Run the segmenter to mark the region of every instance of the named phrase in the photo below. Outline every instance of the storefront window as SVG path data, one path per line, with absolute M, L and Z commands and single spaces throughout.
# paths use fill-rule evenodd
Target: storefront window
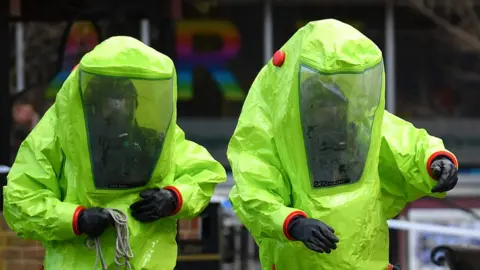
M 412 122 L 419 128 L 426 128 L 429 133 L 442 138 L 447 148 L 456 154 L 463 168 L 480 165 L 480 159 L 477 154 L 480 149 L 480 110 L 478 110 L 478 102 L 480 95 L 480 53 L 468 46 L 457 37 L 446 31 L 444 27 L 435 24 L 427 18 L 411 9 L 404 8 L 396 12 L 397 19 L 396 28 L 396 71 L 397 115 Z M 411 20 L 418 22 L 412 26 Z

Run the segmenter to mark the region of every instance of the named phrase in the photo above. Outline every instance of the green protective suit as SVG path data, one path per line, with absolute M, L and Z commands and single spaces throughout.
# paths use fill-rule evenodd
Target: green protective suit
M 389 245 L 387 220 L 398 214 L 405 204 L 425 196 L 432 196 L 430 190 L 437 183 L 428 175 L 432 156 L 445 155 L 456 161 L 453 155 L 446 151 L 441 140 L 432 136 L 384 110 L 385 94 L 382 53 L 374 43 L 353 27 L 338 21 L 329 19 L 309 23 L 298 31 L 280 50 L 285 53 L 285 59 L 275 59 L 279 53 L 259 73 L 250 90 L 228 149 L 228 156 L 236 183 L 229 195 L 235 212 L 253 235 L 260 248 L 260 257 L 263 270 L 303 270 L 307 269 L 324 270 L 385 270 L 388 266 Z M 302 242 L 292 241 L 287 229 L 291 219 L 299 215 L 320 220 L 334 228 L 339 239 L 338 248 L 329 254 L 316 253 L 306 248 Z M 334 147 L 342 149 L 318 151 L 321 146 L 313 138 L 319 133 L 324 145 L 341 142 Z M 308 88 L 316 81 L 316 89 Z M 324 129 L 314 129 L 317 125 Z M 436 194 L 440 198 L 446 194 Z M 336 160 L 340 165 L 332 164 Z
M 8 183 L 4 190 L 4 216 L 9 226 L 21 237 L 41 241 L 46 249 L 44 264 L 46 270 L 61 269 L 92 269 L 95 262 L 96 250 L 89 250 L 85 245 L 86 236 L 74 234 L 74 216 L 78 209 L 91 207 L 116 208 L 127 214 L 131 248 L 135 256 L 131 262 L 134 269 L 171 270 L 176 266 L 177 251 L 176 236 L 178 219 L 195 217 L 208 205 L 216 184 L 226 180 L 225 170 L 203 147 L 185 139 L 185 134 L 176 124 L 176 77 L 174 65 L 171 59 L 138 41 L 129 37 L 113 37 L 105 41 L 83 57 L 77 69 L 72 72 L 57 95 L 56 101 L 21 146 L 15 162 L 8 176 Z M 130 174 L 118 174 L 111 180 L 97 173 L 94 181 L 94 167 L 101 163 L 91 154 L 98 150 L 93 142 L 102 129 L 95 129 L 95 119 L 89 118 L 92 113 L 86 111 L 91 109 L 82 98 L 89 91 L 83 88 L 96 77 L 96 82 L 108 82 L 108 78 L 131 78 L 125 85 L 137 87 L 137 92 L 130 92 L 138 100 L 135 117 L 136 134 L 143 134 L 143 140 L 137 140 L 136 147 L 153 145 L 150 141 L 155 141 L 155 147 L 148 147 L 134 154 L 128 168 L 140 170 Z M 139 193 L 147 188 L 168 187 L 178 193 L 178 207 L 175 215 L 149 223 L 141 223 L 130 216 L 129 206 L 140 199 Z M 117 269 L 114 261 L 116 233 L 113 227 L 99 237 L 109 269 Z M 108 164 L 123 164 L 123 154 L 119 152 Z M 117 180 L 116 176 L 124 181 L 140 181 L 120 184 L 107 182 Z M 153 168 L 138 169 L 153 163 Z M 117 107 L 129 105 L 117 101 Z M 123 87 L 121 83 L 117 83 L 117 87 Z M 85 128 L 88 120 L 90 128 Z

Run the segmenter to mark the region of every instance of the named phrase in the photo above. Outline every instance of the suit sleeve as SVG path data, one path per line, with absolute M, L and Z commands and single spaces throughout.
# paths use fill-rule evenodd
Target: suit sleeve
M 276 149 L 270 114 L 266 98 L 261 94 L 261 89 L 251 88 L 247 97 L 237 126 L 228 148 L 228 156 L 234 176 L 235 184 L 230 194 L 230 200 L 236 214 L 255 237 L 265 237 L 283 240 L 292 239 L 288 231 L 288 225 L 293 218 L 299 216 L 307 216 L 303 211 L 289 207 L 291 203 L 291 191 L 290 184 L 284 173 Z
M 382 189 L 384 209 L 388 217 L 392 217 L 398 214 L 402 210 L 406 203 L 412 202 L 424 196 L 444 197 L 446 193 L 431 193 L 431 189 L 436 185 L 436 180 L 431 171 L 431 164 L 435 158 L 443 156 L 449 158 L 458 168 L 458 163 L 456 157 L 444 147 L 442 140 L 430 135 L 423 129 L 416 128 L 410 123 L 386 111 L 383 120 L 381 148 L 380 152 L 379 171 Z
M 57 241 L 66 240 L 74 237 L 78 231 L 76 227 L 76 219 L 83 207 L 70 203 L 61 201 L 61 191 L 58 180 L 62 174 L 64 158 L 55 133 L 56 115 L 52 106 L 42 119 L 21 145 L 15 161 L 8 176 L 8 181 L 3 190 L 4 194 L 4 216 L 8 226 L 21 237 L 41 241 Z
M 181 128 L 176 125 L 175 136 L 175 178 L 173 184 L 164 188 L 171 191 L 176 195 L 178 203 L 173 215 L 178 218 L 192 218 L 200 214 L 207 206 L 213 194 L 216 184 L 226 181 L 226 173 L 224 167 L 210 155 L 208 151 L 203 147 L 191 141 L 185 139 L 185 134 Z

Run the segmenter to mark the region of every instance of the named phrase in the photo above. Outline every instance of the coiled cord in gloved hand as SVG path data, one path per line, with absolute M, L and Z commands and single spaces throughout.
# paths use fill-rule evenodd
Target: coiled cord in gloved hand
M 121 266 L 125 266 L 124 270 L 125 269 L 133 270 L 130 264 L 130 261 L 134 256 L 129 243 L 129 231 L 127 223 L 127 216 L 121 211 L 117 209 L 104 209 L 104 211 L 108 212 L 111 216 L 113 220 L 117 235 L 116 239 L 116 243 L 115 262 L 119 270 Z M 98 269 L 97 268 L 98 262 L 100 260 L 103 270 L 108 270 L 108 266 L 105 261 L 100 242 L 98 238 L 90 238 L 90 237 L 86 239 L 86 246 L 91 249 L 96 249 L 96 257 L 94 266 L 94 270 Z

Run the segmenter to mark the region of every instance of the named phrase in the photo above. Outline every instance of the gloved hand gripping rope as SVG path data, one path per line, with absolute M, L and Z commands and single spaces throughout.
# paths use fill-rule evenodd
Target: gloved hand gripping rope
M 121 266 L 125 266 L 124 269 L 132 270 L 132 268 L 129 261 L 134 257 L 133 253 L 129 244 L 129 231 L 127 223 L 127 216 L 121 211 L 117 209 L 103 209 L 103 211 L 107 212 L 112 218 L 114 222 L 114 226 L 116 230 L 117 237 L 116 238 L 116 245 L 115 262 L 119 270 Z M 94 270 L 98 269 L 97 268 L 98 262 L 100 260 L 103 270 L 108 270 L 108 266 L 105 261 L 100 242 L 98 237 L 88 237 L 85 243 L 88 248 L 93 250 L 94 248 L 96 251 L 96 257 L 94 266 Z

